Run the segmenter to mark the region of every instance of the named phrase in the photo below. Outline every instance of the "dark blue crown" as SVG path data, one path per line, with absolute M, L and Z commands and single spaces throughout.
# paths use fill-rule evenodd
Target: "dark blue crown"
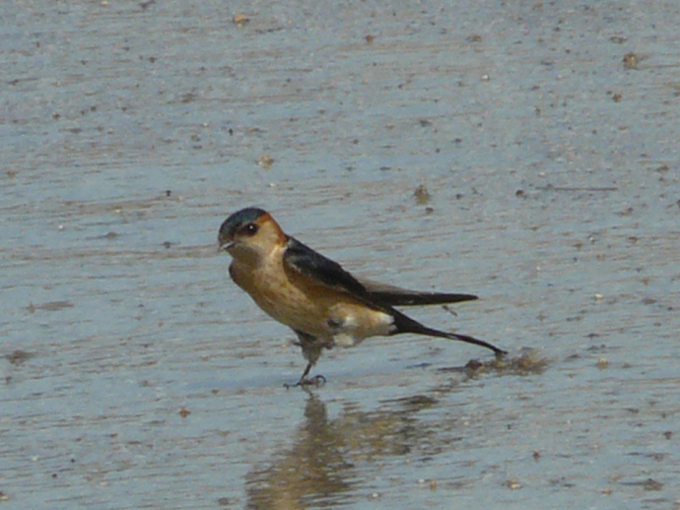
M 249 208 L 245 208 L 238 211 L 229 216 L 222 224 L 219 230 L 219 237 L 227 239 L 232 237 L 238 229 L 240 227 L 245 224 L 255 221 L 255 220 L 268 213 L 260 208 L 250 207 Z

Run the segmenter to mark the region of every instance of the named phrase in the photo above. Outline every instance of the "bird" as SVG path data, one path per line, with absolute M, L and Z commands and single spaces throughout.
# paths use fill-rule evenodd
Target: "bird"
M 218 236 L 218 250 L 228 252 L 232 258 L 229 268 L 230 277 L 266 314 L 295 331 L 307 365 L 297 383 L 288 386 L 320 385 L 327 381 L 323 376 L 307 377 L 324 350 L 337 346 L 348 347 L 374 336 L 390 336 L 409 333 L 460 341 L 491 349 L 499 358 L 508 353 L 488 342 L 466 335 L 442 331 L 428 327 L 400 312 L 394 307 L 455 303 L 479 299 L 476 295 L 438 292 L 421 292 L 355 277 L 338 263 L 328 258 L 285 233 L 269 213 L 259 207 L 247 207 L 232 214 L 220 225 Z

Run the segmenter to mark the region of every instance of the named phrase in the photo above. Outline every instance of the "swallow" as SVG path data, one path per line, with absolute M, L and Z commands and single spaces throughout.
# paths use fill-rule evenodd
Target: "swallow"
M 259 208 L 249 207 L 234 213 L 225 220 L 220 227 L 218 236 L 219 250 L 228 252 L 232 258 L 229 273 L 233 281 L 252 298 L 263 311 L 295 332 L 307 365 L 296 386 L 325 383 L 323 376 L 307 377 L 324 350 L 339 346 L 352 346 L 370 337 L 411 333 L 460 341 L 491 349 L 499 358 L 507 352 L 487 342 L 470 336 L 442 331 L 428 327 L 398 311 L 395 307 L 455 303 L 479 299 L 475 295 L 434 292 L 421 292 L 356 278 L 336 262 L 322 255 L 285 233 L 269 213 Z

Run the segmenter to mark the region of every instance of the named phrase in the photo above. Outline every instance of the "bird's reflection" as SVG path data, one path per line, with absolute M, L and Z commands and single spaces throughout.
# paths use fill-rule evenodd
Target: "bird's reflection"
M 266 467 L 255 466 L 246 478 L 247 509 L 303 509 L 311 506 L 334 507 L 354 501 L 365 479 L 366 463 L 377 463 L 389 456 L 405 455 L 415 451 L 419 458 L 426 459 L 446 452 L 450 453 L 471 429 L 460 417 L 470 413 L 464 410 L 466 398 L 452 403 L 449 397 L 452 393 L 465 392 L 464 382 L 490 373 L 499 376 L 529 375 L 542 373 L 548 363 L 531 350 L 517 357 L 484 363 L 477 362 L 441 371 L 448 375 L 446 381 L 420 393 L 381 402 L 375 410 L 363 411 L 354 403 L 346 403 L 337 418 L 329 419 L 326 405 L 316 394 L 309 390 L 304 412 L 304 420 L 293 434 L 292 446 L 273 454 Z M 476 419 L 480 424 L 480 431 L 484 430 L 484 424 L 498 419 L 497 411 L 493 406 L 475 411 Z M 439 411 L 424 418 L 419 414 L 426 409 Z
M 299 426 L 292 448 L 274 454 L 271 464 L 263 469 L 256 469 L 247 476 L 248 509 L 302 509 L 311 506 L 335 506 L 348 501 L 354 485 L 361 482 L 354 463 L 378 456 L 397 455 L 408 453 L 414 445 L 422 444 L 429 433 L 426 428 L 415 426 L 414 412 L 430 405 L 435 401 L 428 397 L 416 397 L 400 403 L 397 409 L 363 412 L 348 406 L 334 419 L 329 421 L 325 404 L 315 394 L 310 391 L 304 413 L 304 422 Z
M 300 509 L 305 508 L 316 499 L 323 498 L 331 501 L 350 490 L 352 466 L 344 460 L 341 450 L 341 441 L 333 423 L 328 423 L 326 405 L 310 392 L 304 412 L 304 421 L 299 429 L 295 443 L 290 450 L 276 454 L 272 465 L 262 470 L 252 472 L 247 476 L 248 508 L 257 509 Z

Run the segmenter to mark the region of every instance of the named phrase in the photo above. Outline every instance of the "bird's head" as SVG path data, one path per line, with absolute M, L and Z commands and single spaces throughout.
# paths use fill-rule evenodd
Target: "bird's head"
M 218 237 L 219 249 L 227 251 L 237 260 L 256 262 L 265 257 L 277 248 L 286 244 L 287 237 L 269 213 L 259 208 L 249 207 L 234 213 L 225 220 L 220 227 Z

